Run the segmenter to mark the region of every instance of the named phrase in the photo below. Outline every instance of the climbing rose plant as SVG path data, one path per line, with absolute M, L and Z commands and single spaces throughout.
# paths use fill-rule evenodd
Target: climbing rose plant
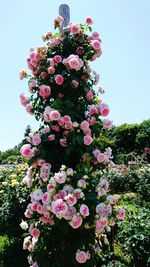
M 104 89 L 99 86 L 97 94 L 92 87 L 99 83 L 99 75 L 91 69 L 89 62 L 95 60 L 101 56 L 101 38 L 97 32 L 92 32 L 91 26 L 93 22 L 91 18 L 87 18 L 85 25 L 70 23 L 64 30 L 60 31 L 63 19 L 60 15 L 54 21 L 55 29 L 59 29 L 58 33 L 53 34 L 50 32 L 43 36 L 43 40 L 48 42 L 45 46 L 30 49 L 27 64 L 31 72 L 31 76 L 24 71 L 20 72 L 20 79 L 28 78 L 28 87 L 31 94 L 29 98 L 21 94 L 20 97 L 21 103 L 29 114 L 34 115 L 37 120 L 41 122 L 40 127 L 35 133 L 29 133 L 21 149 L 21 153 L 29 162 L 29 168 L 23 181 L 31 190 L 30 201 L 25 212 L 26 221 L 22 221 L 21 227 L 28 232 L 24 240 L 23 248 L 29 251 L 28 261 L 30 266 L 35 267 L 59 267 L 72 266 L 76 267 L 81 265 L 89 267 L 97 266 L 98 256 L 102 248 L 106 235 L 115 224 L 117 220 L 123 220 L 126 211 L 117 206 L 115 196 L 109 194 L 109 184 L 107 178 L 107 166 L 111 165 L 112 152 L 110 148 L 98 148 L 95 144 L 95 140 L 106 129 L 111 129 L 111 121 L 104 119 L 109 113 L 109 107 L 99 97 L 99 93 L 103 93 Z M 101 170 L 101 175 L 97 177 L 94 172 Z

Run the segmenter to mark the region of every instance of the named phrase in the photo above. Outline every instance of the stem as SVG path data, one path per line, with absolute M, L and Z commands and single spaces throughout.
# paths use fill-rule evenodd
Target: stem
M 115 237 L 114 232 L 114 226 L 111 227 L 112 238 L 111 245 L 112 257 L 113 267 L 115 267 L 114 263 L 115 259 L 115 255 L 114 246 L 114 235 Z

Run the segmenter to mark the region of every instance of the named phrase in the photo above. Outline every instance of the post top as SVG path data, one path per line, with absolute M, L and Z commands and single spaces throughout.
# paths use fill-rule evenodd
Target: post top
M 64 19 L 62 26 L 63 29 L 65 27 L 69 24 L 70 20 L 70 7 L 66 4 L 61 4 L 59 7 L 59 15 L 63 17 Z

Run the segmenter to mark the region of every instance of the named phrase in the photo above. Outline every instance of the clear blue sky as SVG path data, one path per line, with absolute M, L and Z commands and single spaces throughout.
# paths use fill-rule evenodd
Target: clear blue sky
M 71 20 L 74 22 L 84 22 L 87 16 L 91 16 L 94 20 L 94 29 L 100 33 L 103 41 L 102 45 L 103 53 L 102 57 L 94 65 L 94 67 L 101 77 L 101 85 L 106 88 L 106 94 L 103 95 L 103 100 L 110 105 L 111 112 L 109 118 L 117 125 L 125 123 L 132 123 L 141 122 L 150 117 L 150 39 L 150 0 L 93 0 L 89 1 L 85 0 L 70 0 L 66 1 L 54 0 L 27 0 L 23 1 L 17 0 L 10 1 L 6 0 L 0 0 L 0 18 L 1 38 L 0 61 L 0 123 L 1 127 L 0 134 L 0 150 L 4 150 L 14 146 L 19 143 L 22 139 L 25 128 L 29 123 L 34 130 L 38 125 L 34 118 L 28 115 L 20 104 L 19 99 L 20 93 L 24 92 L 28 95 L 27 83 L 19 81 L 18 76 L 19 71 L 26 68 L 26 59 L 30 47 L 34 47 L 42 44 L 41 36 L 42 34 L 53 30 L 53 19 L 57 16 L 59 5 L 63 3 L 69 4 L 71 9 Z

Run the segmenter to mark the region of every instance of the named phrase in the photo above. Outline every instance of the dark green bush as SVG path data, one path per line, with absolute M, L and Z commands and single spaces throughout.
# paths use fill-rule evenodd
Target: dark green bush
M 134 209 L 133 206 L 127 206 L 127 215 L 125 219 L 124 223 L 118 223 L 118 225 L 117 238 L 122 245 L 122 248 L 124 252 L 124 255 L 130 255 L 132 261 L 131 262 L 131 266 L 140 267 L 146 267 L 148 263 L 149 259 L 150 251 L 150 245 L 149 247 L 150 241 L 150 210 L 148 209 L 139 207 Z

